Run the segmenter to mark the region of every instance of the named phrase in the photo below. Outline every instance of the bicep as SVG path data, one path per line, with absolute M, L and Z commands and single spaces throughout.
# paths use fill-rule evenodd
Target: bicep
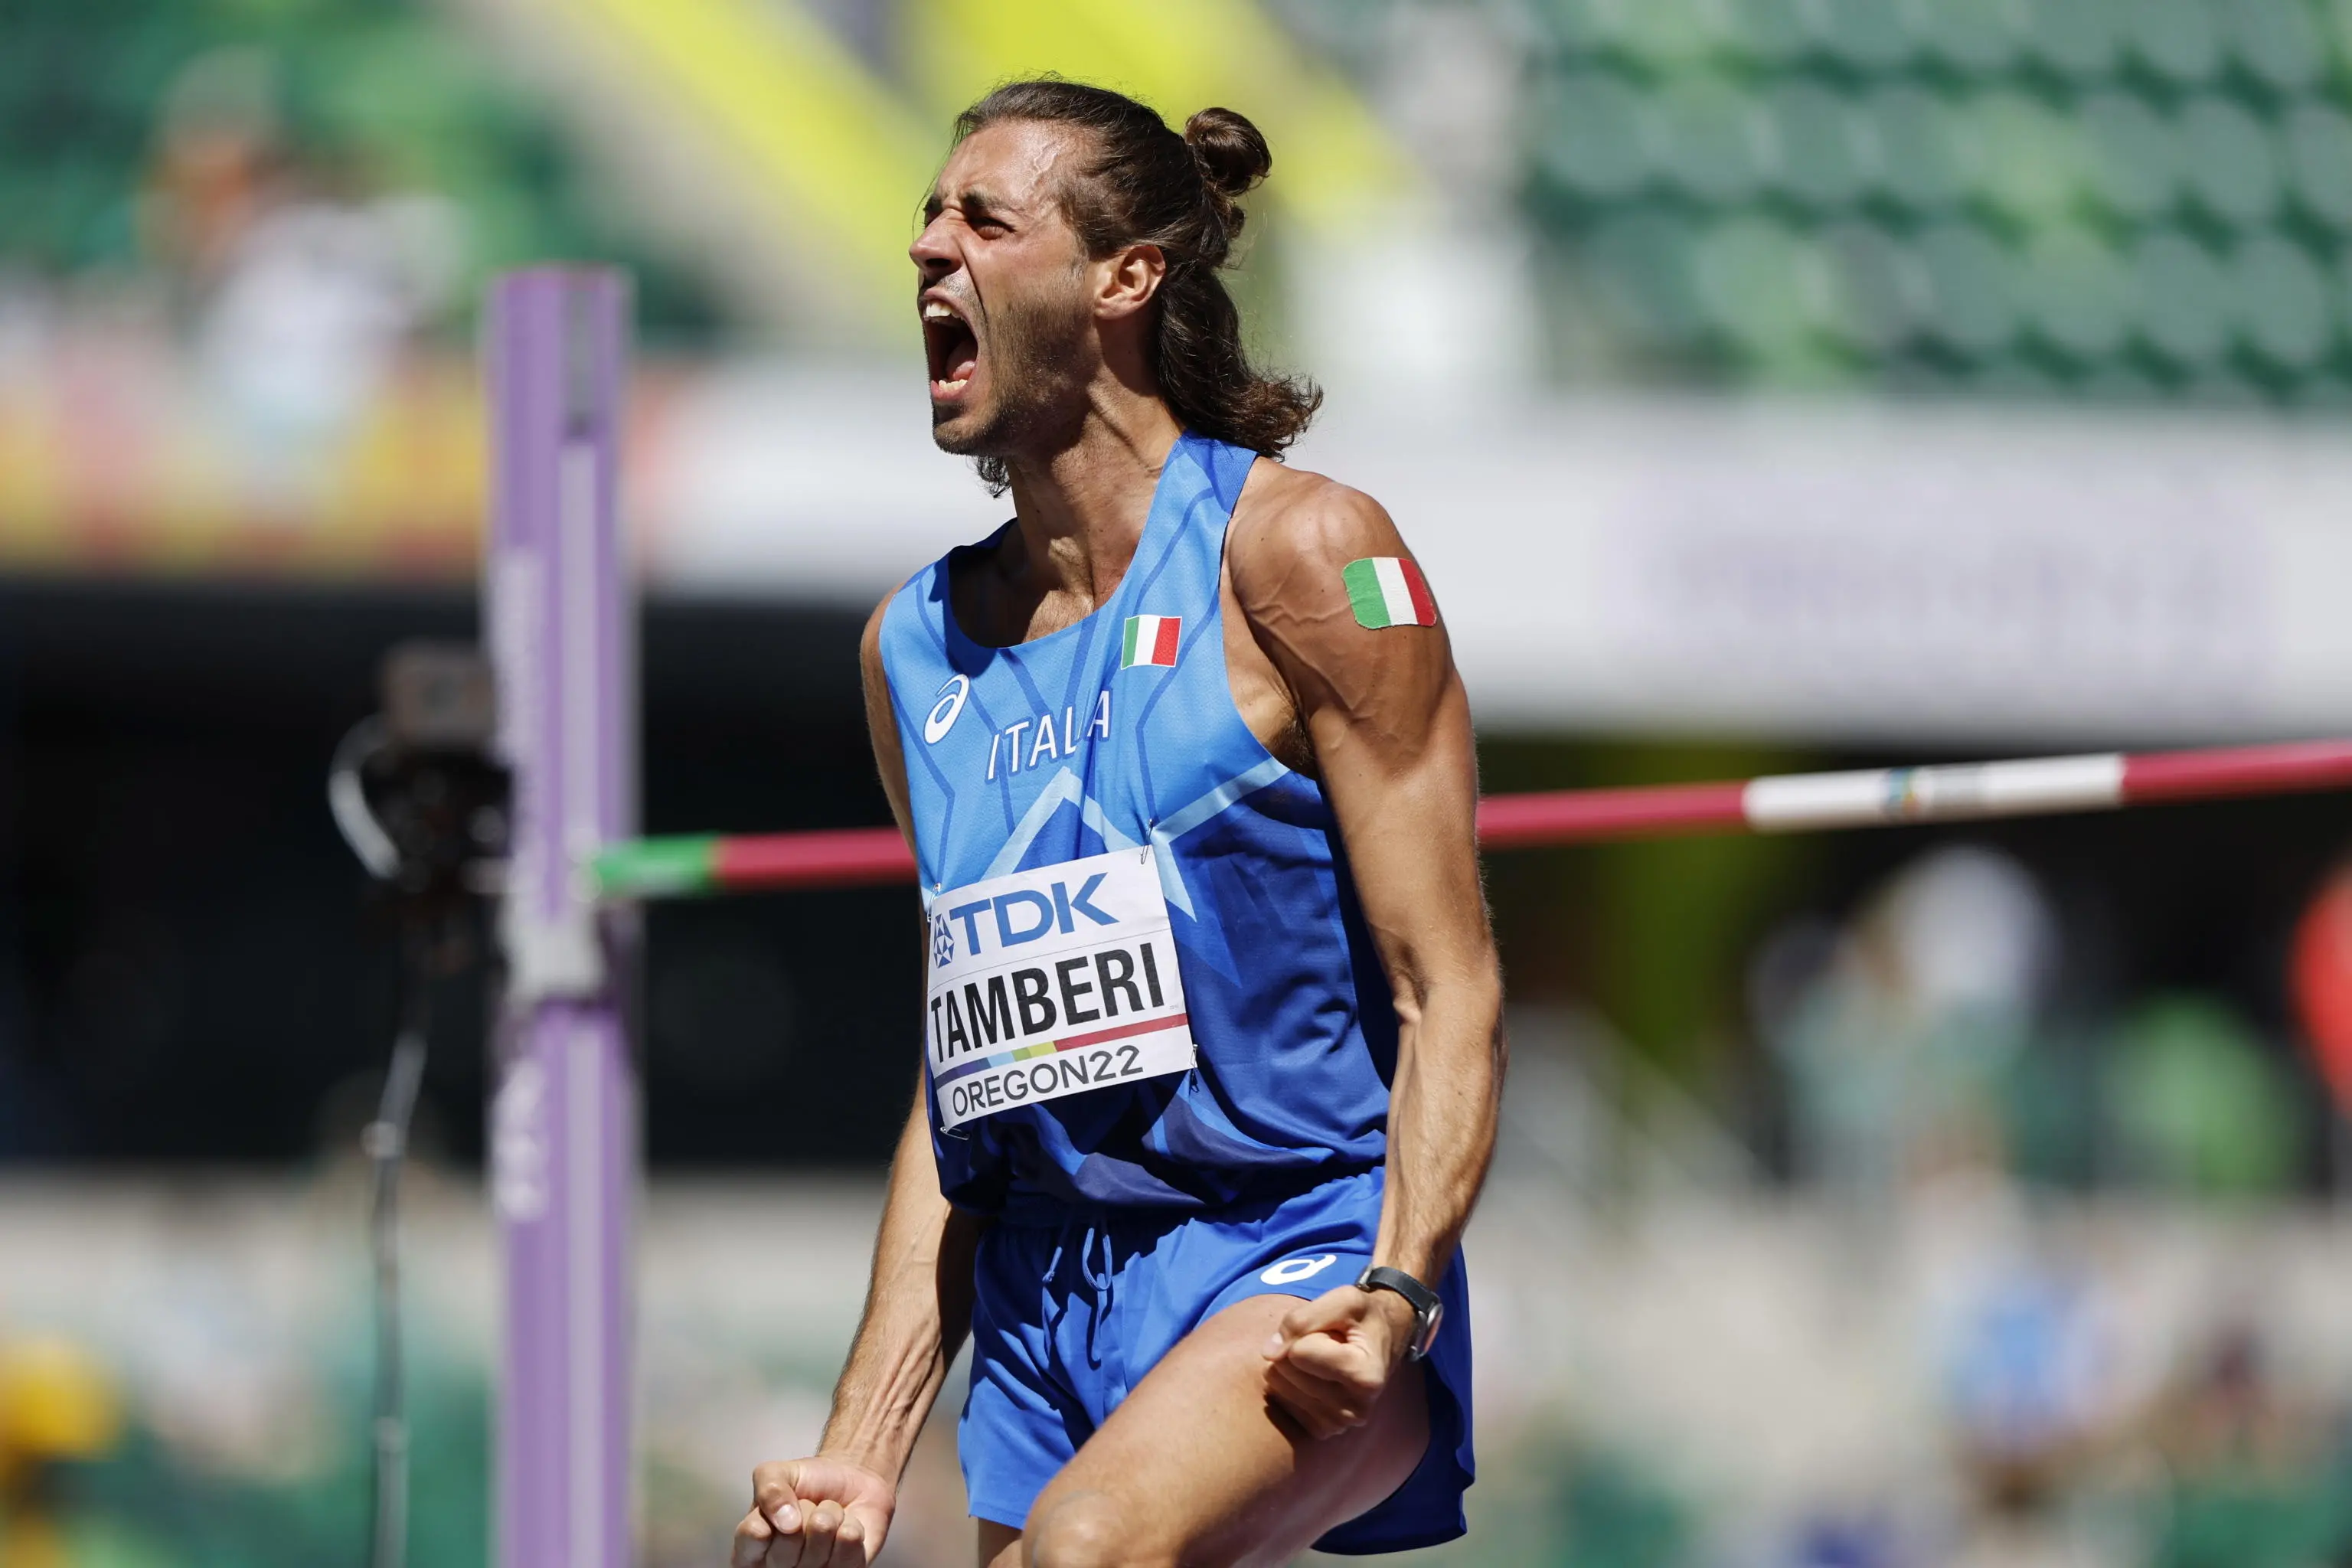
M 1352 609 L 1342 575 L 1349 560 L 1409 554 L 1384 510 L 1356 497 L 1334 516 L 1321 516 L 1252 557 L 1244 607 L 1291 691 L 1316 753 L 1318 770 L 1347 848 L 1362 908 L 1401 1000 L 1409 1004 L 1426 980 L 1460 965 L 1484 963 L 1490 950 L 1475 846 L 1475 755 L 1466 695 L 1454 667 L 1444 624 L 1364 626 Z
M 1385 693 L 1351 706 L 1334 706 L 1309 718 L 1326 791 L 1349 858 L 1360 906 L 1401 1004 L 1412 1005 L 1426 984 L 1485 966 L 1490 947 L 1475 841 L 1477 773 L 1466 696 L 1449 662 L 1420 689 Z

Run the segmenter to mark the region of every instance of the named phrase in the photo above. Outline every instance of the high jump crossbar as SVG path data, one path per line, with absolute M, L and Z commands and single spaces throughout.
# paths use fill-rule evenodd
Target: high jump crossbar
M 1478 803 L 1479 845 L 1488 850 L 1542 847 L 1602 840 L 1742 831 L 1778 833 L 2009 817 L 2352 787 L 2352 740 L 2137 753 L 2111 752 L 2033 759 L 1765 776 L 1741 781 L 1491 795 Z M 845 887 L 904 882 L 914 877 L 914 863 L 895 828 L 868 828 L 759 835 L 657 837 L 614 845 L 586 862 L 591 890 L 601 899 L 659 899 L 764 889 Z

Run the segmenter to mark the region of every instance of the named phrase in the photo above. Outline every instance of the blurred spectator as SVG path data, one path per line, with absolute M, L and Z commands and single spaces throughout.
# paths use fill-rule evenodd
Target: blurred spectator
M 271 55 L 257 47 L 229 47 L 200 54 L 181 68 L 158 107 L 152 159 L 141 205 L 144 237 L 150 254 L 201 289 L 220 278 L 243 237 L 268 207 L 284 199 L 291 155 L 280 142 L 278 69 Z
M 1775 942 L 1808 945 L 1818 957 L 1811 977 L 1788 977 L 1789 959 L 1768 952 L 1759 964 L 1759 988 L 1778 993 L 1759 1002 L 1767 1037 L 1788 1071 L 1796 1102 L 1799 1170 L 1856 1205 L 1884 1206 L 1909 1179 L 1949 1164 L 1998 1135 L 1998 1087 L 2001 1075 L 2029 1041 L 2058 955 L 2054 923 L 2039 887 L 2017 861 L 1988 847 L 1960 846 L 1935 850 L 1902 869 L 1871 898 L 1849 929 L 1826 942 L 1795 929 Z
M 1899 1533 L 1889 1521 L 1871 1511 L 1855 1514 L 1832 1511 L 1809 1521 L 1801 1529 L 1790 1568 L 1897 1568 L 1911 1561 L 1901 1550 Z
M 265 208 L 235 241 L 200 329 L 200 373 L 220 396 L 239 434 L 270 447 L 314 448 L 320 438 L 339 434 L 365 411 L 405 342 L 447 303 L 460 271 L 457 220 L 446 202 L 414 195 L 354 204 L 310 196 Z
M 2148 999 L 2119 1026 L 2109 1059 L 2106 1097 L 2125 1176 L 2140 1184 L 2186 1193 L 2247 1196 L 2279 1193 L 2293 1180 L 2300 1163 L 2304 1124 L 2288 1087 L 2264 1042 L 2236 1013 L 2213 997 L 2174 995 Z
M 2151 1568 L 2295 1568 L 2352 1561 L 2352 1535 L 2340 1487 L 2331 1487 L 2319 1414 L 2306 1400 L 2283 1393 L 2273 1373 L 2261 1333 L 2250 1321 L 2237 1320 L 2219 1327 L 2156 1415 L 2155 1434 L 2177 1480 L 2151 1558 Z
M 2049 1257 L 2028 1251 L 1990 1276 L 1960 1321 L 1947 1374 L 1955 1439 L 1971 1508 L 1964 1541 L 1952 1563 L 1988 1568 L 2089 1568 L 2116 1561 L 2068 1517 L 2068 1497 L 2101 1448 L 2116 1413 L 2111 1347 L 2089 1283 Z
M 229 47 L 199 55 L 183 68 L 162 106 L 147 201 L 151 241 L 198 309 L 197 368 L 237 440 L 268 474 L 347 428 L 367 407 L 404 342 L 450 305 L 466 273 L 463 217 L 446 198 L 430 195 L 338 193 L 334 169 L 287 144 L 279 133 L 278 72 L 274 56 L 256 47 Z

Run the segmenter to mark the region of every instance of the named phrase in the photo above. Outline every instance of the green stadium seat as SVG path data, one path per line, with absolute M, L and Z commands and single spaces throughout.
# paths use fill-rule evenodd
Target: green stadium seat
M 1982 95 L 1968 110 L 1975 187 L 1983 202 L 2014 219 L 2048 222 L 2065 216 L 2088 182 L 2088 155 L 2082 143 L 2079 121 L 2061 114 L 2049 103 L 2021 90 L 2002 89 Z
M 1897 350 L 1913 337 L 1917 322 L 1917 263 L 1906 246 L 1884 228 L 1865 221 L 1842 223 L 1822 232 L 1821 245 L 1830 298 L 1830 331 L 1842 349 L 1865 358 L 1886 354 Z
M 2111 75 L 2121 60 L 2125 0 L 2020 0 L 2021 30 L 2026 54 L 2046 69 L 2070 79 L 2099 79 Z
M 2242 103 L 2231 98 L 2200 94 L 2183 105 L 2177 121 L 2183 181 L 2189 193 L 2214 216 L 2236 225 L 2256 225 L 2270 218 L 2278 207 L 2281 187 L 2278 156 L 2264 124 Z
M 1768 67 L 1782 66 L 1801 57 L 1809 47 L 1811 34 L 1805 16 L 1805 0 L 1728 0 L 1727 13 L 1731 22 L 1730 36 L 1736 50 L 1752 63 Z
M 1691 266 L 1699 241 L 1695 226 L 1685 217 L 1662 211 L 1643 211 L 1605 221 L 1594 233 L 1586 253 L 1592 266 L 1592 294 L 1602 315 L 1637 348 L 1655 352 L 1687 348 L 1700 337 L 1706 326 L 1692 283 Z
M 2311 218 L 2337 231 L 2352 226 L 2352 116 L 2327 103 L 2305 101 L 2295 104 L 2285 117 L 2282 131 L 2285 163 L 2295 201 Z
M 2069 224 L 2037 231 L 2021 259 L 2021 288 L 2042 335 L 2063 353 L 2080 361 L 2098 361 L 2124 347 L 2134 323 L 2127 269 L 2095 232 Z
M 2190 85 L 2207 83 L 2218 74 L 2222 63 L 2221 42 L 2212 12 L 2204 0 L 2132 0 L 2126 12 L 2129 24 L 2127 40 L 2133 55 L 2148 70 L 2171 82 Z
M 1820 208 L 1838 208 L 1853 203 L 1866 192 L 1873 172 L 1868 133 L 1845 94 L 1813 81 L 1795 80 L 1776 87 L 1766 96 L 1765 117 L 1771 182 L 1804 204 Z
M 1883 72 L 1908 64 L 1916 53 L 1920 40 L 1903 16 L 1900 6 L 1886 0 L 1814 0 L 1803 11 L 1813 50 L 1825 59 L 1858 71 Z
M 2141 96 L 2109 90 L 2093 96 L 2081 104 L 2077 115 L 2089 156 L 2088 170 L 2095 193 L 2113 216 L 2125 220 L 2145 220 L 2171 211 L 2179 193 L 2180 152 L 2172 122 Z
M 1967 194 L 1969 164 L 1964 132 L 1952 107 L 1937 92 L 1914 83 L 1904 82 L 1874 88 L 1861 102 L 1863 120 L 1883 187 L 1893 201 L 1915 211 L 1934 211 L 1951 206 Z
M 1761 216 L 1741 216 L 1722 220 L 1701 239 L 1695 263 L 1696 289 L 1710 323 L 1753 353 L 1780 359 L 1797 355 L 1820 322 L 1821 307 L 1826 302 L 1819 258 L 1809 238 L 1777 220 Z
M 2130 259 L 2133 295 L 2137 305 L 2139 337 L 2155 352 L 2182 370 L 2193 371 L 2216 363 L 2229 349 L 2231 281 L 2204 246 L 2177 229 L 2164 228 L 2145 233 L 2134 245 Z
M 1568 189 L 1586 197 L 1599 199 L 1629 195 L 1642 188 L 1651 172 L 1643 134 L 1644 97 L 1622 79 L 1606 72 L 1582 71 L 1557 80 L 1545 90 L 1538 115 L 1538 156 L 1542 172 Z
M 2336 313 L 2326 277 L 2303 247 L 2266 233 L 2244 241 L 2231 263 L 2242 337 L 2252 351 L 2284 369 L 2303 370 L 2318 363 L 2334 344 Z
M 2306 0 L 2236 0 L 2221 11 L 2228 28 L 2231 54 L 2252 78 L 2274 91 L 2284 93 L 2305 91 L 2318 84 L 2326 69 L 2328 53 L 2318 24 Z
M 2009 68 L 2017 55 L 2019 40 L 2014 28 L 2011 0 L 1889 0 L 1901 5 L 1927 55 L 1952 71 L 1965 75 L 1990 73 Z
M 1743 202 L 1757 193 L 1766 176 L 1769 131 L 1761 107 L 1750 93 L 1726 78 L 1711 75 L 1674 80 L 1650 100 L 1646 133 L 1659 168 L 1669 183 L 1697 201 L 1722 204 Z
M 1964 355 L 1981 356 L 2005 347 L 2015 339 L 2019 327 L 2019 303 L 2014 268 L 2006 249 L 1979 226 L 1967 222 L 1943 222 L 1922 232 L 1916 245 L 1928 301 L 1922 316 L 1928 335 Z

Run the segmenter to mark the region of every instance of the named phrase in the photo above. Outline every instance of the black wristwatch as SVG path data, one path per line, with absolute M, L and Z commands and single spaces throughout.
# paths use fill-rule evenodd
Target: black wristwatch
M 1424 1358 L 1433 1347 L 1442 1321 L 1444 1306 L 1436 1292 L 1406 1271 L 1384 1266 L 1368 1266 L 1356 1282 L 1359 1289 L 1369 1292 L 1384 1289 L 1402 1296 L 1412 1307 L 1415 1316 L 1415 1332 L 1407 1352 L 1407 1360 L 1417 1362 Z

